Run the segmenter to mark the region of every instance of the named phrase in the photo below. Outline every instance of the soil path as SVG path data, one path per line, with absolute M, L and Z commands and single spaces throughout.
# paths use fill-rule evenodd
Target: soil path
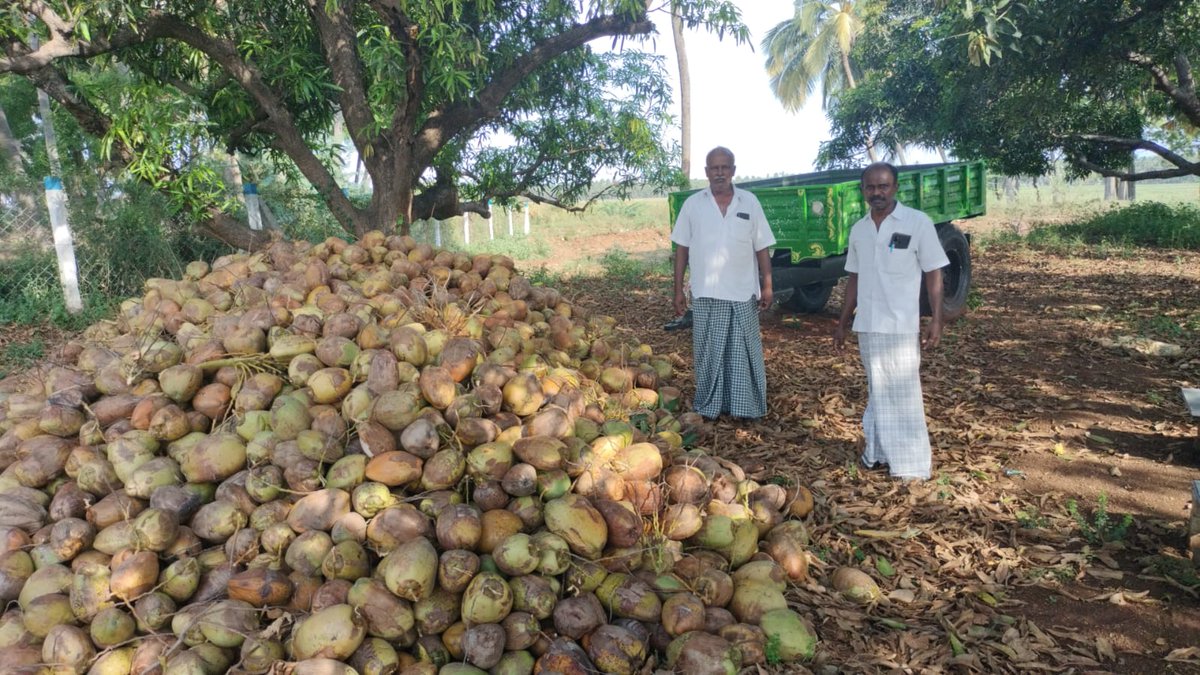
M 819 505 L 812 522 L 815 581 L 796 589 L 794 605 L 811 616 L 824 645 L 813 670 L 893 671 L 1200 673 L 1200 585 L 1186 553 L 1191 481 L 1200 477 L 1200 438 L 1180 399 L 1179 386 L 1200 386 L 1200 253 L 1135 251 L 1118 258 L 1066 257 L 1009 245 L 975 249 L 975 309 L 948 329 L 942 348 L 925 356 L 923 373 L 935 460 L 933 481 L 913 487 L 898 486 L 885 476 L 856 470 L 865 387 L 857 355 L 834 356 L 829 336 L 841 298 L 837 291 L 822 314 L 794 316 L 779 309 L 762 316 L 770 395 L 770 415 L 754 424 L 719 421 L 706 446 L 739 459 L 762 479 L 790 477 L 813 486 Z M 576 279 L 565 288 L 575 301 L 616 316 L 626 331 L 674 359 L 685 387 L 690 381 L 690 332 L 663 333 L 661 326 L 670 316 L 667 277 L 649 277 L 638 287 L 617 288 L 603 281 Z M 873 574 L 888 600 L 867 609 L 832 600 L 821 583 L 834 566 L 851 564 Z M 1183 347 L 1182 357 L 1154 357 L 1102 345 L 1122 335 L 1151 337 Z M 602 251 L 616 243 L 633 255 L 665 256 L 669 245 L 648 237 L 640 243 L 623 236 L 594 243 Z M 1106 500 L 1110 527 L 1131 520 L 1119 542 L 1090 536 L 1100 499 Z M 903 621 L 909 629 L 897 631 L 887 621 Z M 882 576 L 881 558 L 896 572 Z

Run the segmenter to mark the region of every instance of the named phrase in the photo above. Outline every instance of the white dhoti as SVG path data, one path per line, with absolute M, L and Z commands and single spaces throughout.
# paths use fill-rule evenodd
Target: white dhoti
M 862 461 L 869 467 L 886 463 L 892 475 L 898 477 L 928 479 L 931 474 L 931 450 L 925 416 L 920 377 L 920 340 L 918 334 L 858 333 L 858 340 L 861 358 L 868 380 L 868 402 L 863 418 L 865 445 Z

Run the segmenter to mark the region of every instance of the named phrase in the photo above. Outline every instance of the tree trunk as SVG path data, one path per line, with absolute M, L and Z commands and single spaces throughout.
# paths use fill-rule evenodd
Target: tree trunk
M 20 143 L 15 137 L 8 122 L 4 109 L 0 105 L 0 165 L 13 174 L 23 171 L 21 159 L 23 153 Z
M 225 175 L 225 181 L 233 191 L 236 199 L 245 204 L 245 199 L 243 191 L 244 186 L 236 151 L 229 154 L 227 159 Z
M 1115 199 L 1117 191 L 1116 187 L 1117 179 L 1114 177 L 1104 177 L 1104 201 L 1109 201 Z
M 903 144 L 897 143 L 893 148 L 893 150 L 899 165 L 907 165 L 906 153 L 905 155 Z
M 1019 184 L 1019 179 L 1016 177 L 1009 176 L 1004 178 L 1004 193 L 1006 201 L 1015 201 L 1017 197 Z
M 848 89 L 854 89 L 858 86 L 852 72 L 848 54 L 842 51 L 841 56 L 841 62 L 844 73 L 847 79 Z M 874 142 L 869 133 L 865 141 L 865 146 L 870 162 L 874 163 L 878 161 L 877 155 L 874 148 Z
M 43 88 L 38 87 L 39 116 L 41 117 L 43 133 L 46 145 L 52 176 L 62 177 L 62 171 L 58 151 L 49 96 Z M 33 51 L 37 51 L 39 44 L 39 39 L 36 34 L 31 37 L 31 46 Z
M 270 242 L 270 234 L 265 230 L 253 231 L 244 223 L 213 207 L 208 210 L 208 219 L 201 224 L 202 229 L 210 236 L 236 248 L 252 251 L 260 249 Z
M 671 15 L 672 31 L 677 60 L 679 74 L 681 114 L 681 169 L 685 179 L 690 181 L 691 147 L 691 105 L 690 74 L 685 44 L 682 19 L 678 14 L 677 9 L 673 4 Z
M 942 163 L 948 163 L 947 154 L 944 148 L 940 145 L 936 148 Z

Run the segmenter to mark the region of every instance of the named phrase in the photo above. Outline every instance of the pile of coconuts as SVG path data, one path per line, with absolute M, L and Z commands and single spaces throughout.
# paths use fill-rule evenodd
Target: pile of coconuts
M 115 319 L 94 325 L 55 362 L 0 383 L 0 652 L 5 673 L 365 675 L 684 672 L 698 675 L 811 658 L 817 641 L 810 625 L 785 601 L 785 588 L 808 577 L 806 516 L 814 504 L 807 488 L 754 483 L 737 465 L 694 446 L 711 432 L 695 413 L 680 413 L 669 361 L 620 335 L 610 317 L 588 316 L 551 288 L 532 285 L 506 257 L 440 251 L 407 237 L 372 232 L 353 244 L 334 238 L 318 243 L 276 241 L 265 251 L 188 264 L 182 280 L 148 279 L 144 296 L 123 302 Z

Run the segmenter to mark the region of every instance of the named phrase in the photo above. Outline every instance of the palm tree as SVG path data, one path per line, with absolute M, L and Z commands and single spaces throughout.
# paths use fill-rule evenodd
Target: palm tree
M 681 169 L 685 179 L 690 180 L 691 146 L 691 107 L 690 74 L 683 33 L 684 26 L 676 4 L 672 2 L 671 11 L 671 18 L 672 32 L 677 59 L 679 75 L 681 114 Z
M 838 0 L 829 2 L 818 0 L 796 0 L 794 17 L 778 24 L 767 33 L 761 45 L 767 56 L 766 66 L 773 92 L 788 111 L 798 111 L 820 83 L 823 109 L 839 91 L 857 88 L 855 71 L 850 60 L 850 54 L 854 41 L 865 29 L 860 10 L 869 0 Z M 869 137 L 866 142 L 866 151 L 872 162 L 877 160 L 873 142 Z

